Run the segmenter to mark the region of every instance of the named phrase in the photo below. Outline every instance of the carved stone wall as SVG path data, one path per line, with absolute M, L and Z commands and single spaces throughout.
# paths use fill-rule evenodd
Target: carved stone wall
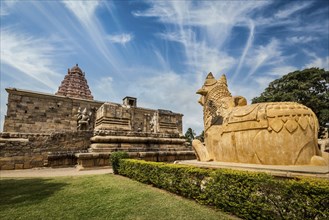
M 65 155 L 65 159 L 70 158 L 66 155 L 73 155 L 79 152 L 86 152 L 90 144 L 90 139 L 92 136 L 92 131 L 77 131 L 75 132 L 57 132 L 49 134 L 45 133 L 14 133 L 6 132 L 0 133 L 0 170 L 17 169 L 25 169 L 50 165 L 54 165 L 49 161 L 49 156 L 54 160 L 53 158 Z M 65 164 L 54 164 L 57 165 L 74 165 L 76 162 L 76 158 L 75 161 L 66 161 Z
M 135 107 L 131 107 L 114 103 L 106 103 L 100 107 L 96 113 L 96 121 L 95 130 L 101 130 L 124 131 L 140 132 L 157 133 L 167 133 L 178 134 L 182 135 L 182 119 L 183 115 L 167 110 L 155 110 L 143 108 Z
M 126 105 L 124 101 L 123 105 L 112 103 L 104 103 L 98 110 L 96 114 L 96 123 L 94 135 L 91 139 L 92 144 L 88 153 L 84 153 L 76 154 L 78 161 L 78 166 L 83 169 L 93 166 L 104 166 L 109 165 L 108 157 L 105 157 L 116 151 L 125 151 L 129 153 L 130 157 L 135 158 L 154 161 L 170 161 L 186 159 L 195 159 L 195 154 L 189 147 L 185 145 L 186 140 L 182 136 L 182 119 L 183 115 L 167 110 L 155 110 L 137 107 L 133 105 Z
M 106 129 L 113 130 L 131 130 L 131 113 L 128 108 L 119 104 L 111 103 L 106 103 L 100 107 L 96 113 L 96 120 L 95 129 L 98 130 L 102 130 Z
M 182 119 L 183 115 L 181 114 L 174 113 L 170 111 L 166 110 L 163 110 L 159 109 L 157 113 L 158 117 L 158 129 L 160 133 L 176 133 L 178 132 L 181 136 L 182 134 Z
M 5 117 L 4 128 L 4 132 L 40 133 L 43 133 L 59 131 L 77 131 L 77 116 L 79 108 L 83 109 L 85 108 L 89 111 L 95 111 L 104 103 L 102 102 L 66 97 L 55 95 L 23 90 L 12 88 L 7 88 L 8 95 L 7 114 Z M 94 115 L 91 119 L 91 124 L 94 124 Z

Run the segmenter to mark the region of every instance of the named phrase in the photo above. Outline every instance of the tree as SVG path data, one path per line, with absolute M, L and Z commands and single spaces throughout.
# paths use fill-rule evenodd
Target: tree
M 297 102 L 302 104 L 312 109 L 314 113 L 315 113 L 319 120 L 320 128 L 319 136 L 323 135 L 324 128 L 329 121 L 329 71 L 325 71 L 324 69 L 314 68 L 310 68 L 299 71 L 295 71 L 283 76 L 279 79 L 277 79 L 270 83 L 269 85 L 261 95 L 252 99 L 252 103 L 268 102 L 291 101 Z
M 188 128 L 185 134 L 185 139 L 190 143 L 188 144 L 192 145 L 192 142 L 195 137 L 196 134 L 195 133 L 192 129 L 193 128 Z

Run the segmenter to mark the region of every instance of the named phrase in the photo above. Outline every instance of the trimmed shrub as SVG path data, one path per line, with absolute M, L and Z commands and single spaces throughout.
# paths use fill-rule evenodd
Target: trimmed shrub
M 119 162 L 122 159 L 129 158 L 129 156 L 127 152 L 121 151 L 117 151 L 119 152 L 115 152 L 111 153 L 110 157 L 110 161 L 112 165 L 112 167 L 114 174 L 118 174 L 118 170 L 120 165 Z
M 218 169 L 214 170 L 210 169 L 198 168 L 185 165 L 168 164 L 155 162 L 150 162 L 128 159 L 118 161 L 120 165 L 118 170 L 119 174 L 123 175 L 147 184 L 151 184 L 155 186 L 197 201 L 202 204 L 211 205 L 225 211 L 246 219 L 329 219 L 329 181 L 321 179 L 300 178 L 290 179 L 278 179 L 268 174 L 244 171 L 240 171 L 227 169 Z

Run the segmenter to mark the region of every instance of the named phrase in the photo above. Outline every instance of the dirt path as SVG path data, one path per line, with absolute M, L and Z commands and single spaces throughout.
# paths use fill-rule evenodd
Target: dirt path
M 74 167 L 69 167 L 71 168 L 38 168 L 19 170 L 0 170 L 0 178 L 6 177 L 17 178 L 23 178 L 44 177 L 50 177 L 69 176 L 92 175 L 101 174 L 106 174 L 113 173 L 112 169 L 108 168 L 104 169 L 82 170 L 80 171 Z

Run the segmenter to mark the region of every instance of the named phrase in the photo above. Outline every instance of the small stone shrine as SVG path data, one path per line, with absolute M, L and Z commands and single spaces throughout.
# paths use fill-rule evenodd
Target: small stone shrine
M 316 115 L 307 107 L 294 102 L 272 102 L 247 105 L 246 99 L 241 96 L 232 96 L 228 89 L 225 74 L 218 81 L 209 73 L 202 88 L 196 92 L 201 95 L 199 102 L 203 107 L 203 111 L 205 139 L 204 145 L 198 140 L 194 140 L 192 144 L 199 161 L 210 161 L 272 165 L 299 165 L 328 166 L 328 153 L 321 152 L 318 147 L 317 135 L 319 126 Z
M 137 98 L 127 97 L 123 99 L 123 104 L 109 103 L 104 103 L 97 111 L 94 132 L 94 136 L 90 139 L 91 143 L 88 153 L 80 153 L 76 154 L 78 161 L 79 168 L 85 168 L 97 166 L 102 166 L 107 165 L 108 155 L 115 151 L 127 151 L 130 157 L 153 161 L 169 161 L 191 159 L 195 158 L 194 152 L 189 150 L 185 143 L 185 139 L 181 138 L 182 134 L 182 115 L 166 110 L 155 110 L 136 107 Z
M 137 107 L 137 99 L 133 97 L 125 97 L 122 104 L 94 101 L 83 71 L 76 65 L 69 70 L 55 95 L 13 88 L 7 88 L 8 95 L 7 114 L 5 118 L 3 131 L 0 135 L 0 169 L 22 169 L 46 166 L 57 167 L 70 166 L 78 164 L 80 168 L 109 165 L 109 155 L 115 151 L 127 151 L 131 157 L 155 161 L 168 161 L 194 159 L 196 155 L 185 144 L 185 140 L 182 136 L 182 119 L 183 115 L 166 110 L 155 110 Z

